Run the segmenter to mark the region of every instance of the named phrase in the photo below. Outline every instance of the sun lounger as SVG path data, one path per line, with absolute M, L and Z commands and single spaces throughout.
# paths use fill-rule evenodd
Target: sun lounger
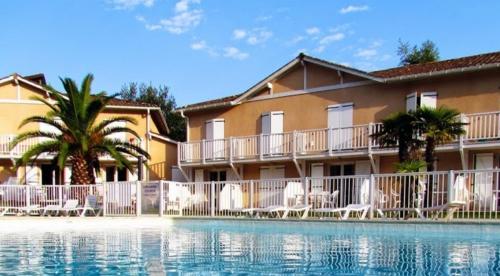
M 340 208 L 340 212 L 344 212 L 344 213 L 341 218 L 342 220 L 346 220 L 350 218 L 350 214 L 351 212 L 355 212 L 358 219 L 363 220 L 365 219 L 367 214 L 371 207 L 370 205 L 366 204 L 350 204 L 343 208 Z
M 300 212 L 304 212 L 303 213 L 301 217 L 303 219 L 307 218 L 309 211 L 310 210 L 312 206 L 310 205 L 299 204 L 291 207 L 285 208 L 286 209 L 282 217 L 283 219 L 287 218 L 290 213 L 297 213 L 299 216 Z
M 70 215 L 71 213 L 75 213 L 77 214 L 79 210 L 78 207 L 78 200 L 74 199 L 70 199 L 65 202 L 64 206 L 56 205 L 49 205 L 44 208 L 43 216 L 48 215 L 52 214 L 50 213 L 54 213 L 58 216 L 60 212 L 62 212 L 66 215 Z
M 251 208 L 241 209 L 241 211 L 241 212 L 251 214 L 249 215 L 254 215 L 255 213 L 255 217 L 259 218 L 264 213 L 266 213 L 270 215 L 274 214 L 278 218 L 282 216 L 280 216 L 280 212 L 284 212 L 287 210 L 284 206 L 278 205 L 271 205 L 273 206 Z M 235 209 L 232 211 L 240 210 L 240 209 Z
M 37 214 L 39 215 L 41 210 L 44 210 L 37 204 L 33 205 L 32 205 L 21 207 L 1 207 L 0 210 L 0 216 L 5 216 L 3 215 L 9 214 L 26 215 Z
M 78 207 L 77 208 L 80 212 L 80 216 L 83 217 L 89 212 L 93 214 L 95 216 L 99 216 L 101 212 L 101 208 L 98 207 L 97 202 L 97 197 L 94 195 L 87 195 L 87 196 L 85 200 L 84 206 Z

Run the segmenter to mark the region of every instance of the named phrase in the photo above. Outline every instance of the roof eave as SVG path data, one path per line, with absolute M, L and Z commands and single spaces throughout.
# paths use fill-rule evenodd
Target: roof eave
M 479 71 L 496 68 L 500 68 L 500 63 L 494 63 L 490 64 L 487 64 L 468 67 L 463 67 L 454 69 L 450 69 L 439 71 L 424 73 L 415 74 L 402 76 L 385 78 L 383 79 L 385 83 L 402 81 L 418 79 L 431 77 L 435 77 L 453 74 L 469 72 L 474 72 Z

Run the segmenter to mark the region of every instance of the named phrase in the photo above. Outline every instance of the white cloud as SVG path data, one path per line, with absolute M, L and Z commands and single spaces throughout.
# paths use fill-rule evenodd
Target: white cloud
M 115 9 L 131 9 L 136 7 L 137 6 L 142 5 L 146 7 L 152 7 L 154 4 L 155 0 L 108 0 L 110 1 L 107 1 L 113 5 Z
M 341 14 L 345 14 L 355 12 L 367 11 L 370 8 L 366 5 L 357 5 L 359 6 L 353 5 L 349 5 L 339 10 L 339 11 Z
M 296 44 L 304 40 L 305 38 L 305 37 L 300 35 L 298 36 L 297 36 L 293 38 L 289 41 L 288 40 L 287 44 L 290 45 Z
M 263 43 L 273 36 L 273 33 L 264 28 L 255 28 L 248 33 L 247 43 L 251 45 L 255 45 Z
M 344 39 L 345 38 L 345 34 L 343 33 L 333 33 L 335 34 L 331 34 L 324 37 L 319 41 L 320 45 L 327 45 L 333 42 L 339 41 Z
M 241 29 L 235 29 L 233 32 L 233 38 L 238 40 L 241 39 L 242 39 L 246 37 L 247 33 L 245 30 Z
M 200 0 L 181 0 L 177 2 L 175 6 L 175 11 L 176 13 L 180 13 L 185 12 L 189 10 L 189 5 L 192 3 L 199 4 L 200 2 Z
M 191 9 L 191 4 L 199 4 L 201 0 L 180 0 L 175 4 L 174 13 L 173 17 L 162 19 L 157 23 L 153 24 L 148 22 L 143 16 L 136 16 L 136 20 L 144 24 L 145 28 L 151 31 L 163 29 L 173 34 L 181 34 L 186 32 L 199 25 L 202 19 L 203 15 L 203 11 L 200 9 Z M 155 1 L 153 0 L 142 0 L 145 1 Z
M 189 11 L 182 12 L 170 18 L 161 20 L 160 23 L 168 32 L 175 34 L 180 34 L 184 33 L 197 26 L 201 22 L 202 16 L 202 10 L 193 10 Z
M 325 45 L 321 45 L 319 46 L 313 50 L 314 52 L 321 53 L 325 50 L 326 46 Z
M 314 35 L 319 33 L 320 31 L 321 30 L 317 27 L 312 27 L 307 29 L 306 28 L 306 33 L 309 35 Z
M 372 48 L 373 49 L 359 49 L 355 55 L 355 56 L 367 59 L 369 59 L 377 55 L 378 53 L 378 51 L 377 50 Z
M 227 47 L 225 48 L 224 49 L 224 57 L 226 57 L 238 60 L 243 60 L 249 57 L 249 54 L 241 51 L 238 48 L 234 47 Z
M 194 42 L 190 45 L 193 50 L 202 50 L 207 48 L 207 45 L 205 41 L 203 40 L 195 42 Z

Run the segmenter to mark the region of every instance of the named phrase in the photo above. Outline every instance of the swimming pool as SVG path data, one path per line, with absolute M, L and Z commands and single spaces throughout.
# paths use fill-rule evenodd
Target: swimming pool
M 89 275 L 106 274 L 160 275 L 179 272 L 198 274 L 218 273 L 279 274 L 285 273 L 308 274 L 427 274 L 431 275 L 446 274 L 491 274 L 500 273 L 500 225 L 443 225 L 409 224 L 306 222 L 223 220 L 169 220 L 156 218 L 156 223 L 149 224 L 133 219 L 117 221 L 109 220 L 99 220 L 64 222 L 62 218 L 55 223 L 49 219 L 32 221 L 28 225 L 17 221 L 17 227 L 8 227 L 9 222 L 0 223 L 0 274 L 12 274 L 23 275 L 64 273 Z M 59 227 L 63 222 L 67 227 Z

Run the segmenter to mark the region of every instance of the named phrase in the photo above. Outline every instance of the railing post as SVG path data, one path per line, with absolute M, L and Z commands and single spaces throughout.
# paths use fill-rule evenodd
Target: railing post
M 200 149 L 201 152 L 200 153 L 201 160 L 202 164 L 205 164 L 205 140 L 203 140 L 205 139 L 201 140 Z
M 229 162 L 232 163 L 233 161 L 233 138 L 231 137 L 229 137 Z
M 250 180 L 250 205 L 249 205 L 251 210 L 252 208 L 253 210 L 254 204 L 254 184 L 253 180 Z
M 297 132 L 295 129 L 292 134 L 292 155 L 294 160 L 296 158 L 297 146 L 298 145 L 297 142 Z
M 373 137 L 372 139 L 373 129 L 373 124 L 371 121 L 368 126 L 368 137 L 367 142 L 368 140 L 368 154 L 371 154 L 372 150 L 372 141 Z
M 465 127 L 466 131 L 465 134 L 461 134 L 459 137 L 459 145 L 460 149 L 464 149 L 463 148 L 464 141 L 466 134 L 468 137 L 470 128 L 468 127 L 469 126 Z M 460 122 L 462 123 L 466 123 L 466 117 L 462 112 L 460 115 Z
M 102 194 L 103 202 L 103 207 L 102 205 L 103 211 L 103 216 L 106 217 L 107 215 L 107 186 L 106 182 L 104 182 L 102 183 L 103 187 L 103 196 Z
M 327 141 L 328 139 L 328 150 L 330 157 L 333 153 L 333 131 L 332 127 L 329 127 L 327 133 L 328 137 Z
M 159 183 L 160 187 L 160 200 L 159 205 L 160 203 L 159 210 L 160 214 L 158 215 L 163 216 L 164 214 L 164 205 L 165 207 L 164 200 L 164 181 L 162 180 L 161 179 Z M 168 183 L 167 181 L 166 183 Z
M 63 205 L 63 200 L 62 191 L 63 185 L 59 185 L 58 194 L 58 204 L 61 208 Z
M 453 202 L 455 197 L 454 192 L 453 186 L 454 180 L 454 172 L 455 171 L 451 170 L 448 172 L 447 189 L 447 202 L 449 203 Z
M 211 181 L 211 197 L 210 195 L 211 201 L 211 217 L 215 217 L 215 182 L 213 181 Z
M 141 181 L 136 181 L 136 216 L 140 216 L 142 213 L 142 196 L 141 194 L 142 190 Z
M 371 207 L 370 206 L 369 217 L 371 219 L 373 219 L 374 215 L 375 207 L 376 209 L 375 194 L 376 189 L 375 184 L 375 176 L 372 174 L 370 174 L 369 179 L 369 203 Z
M 26 207 L 30 206 L 30 201 L 31 195 L 30 197 L 31 191 L 31 187 L 28 183 L 26 186 L 25 184 L 25 191 L 26 189 L 25 193 L 26 201 L 25 199 L 26 205 Z
M 304 188 L 304 205 L 308 206 L 309 204 L 309 184 L 310 180 L 307 176 L 303 178 Z
M 264 150 L 263 141 L 263 135 L 261 132 L 259 135 L 259 159 L 262 160 L 263 160 L 263 148 Z

